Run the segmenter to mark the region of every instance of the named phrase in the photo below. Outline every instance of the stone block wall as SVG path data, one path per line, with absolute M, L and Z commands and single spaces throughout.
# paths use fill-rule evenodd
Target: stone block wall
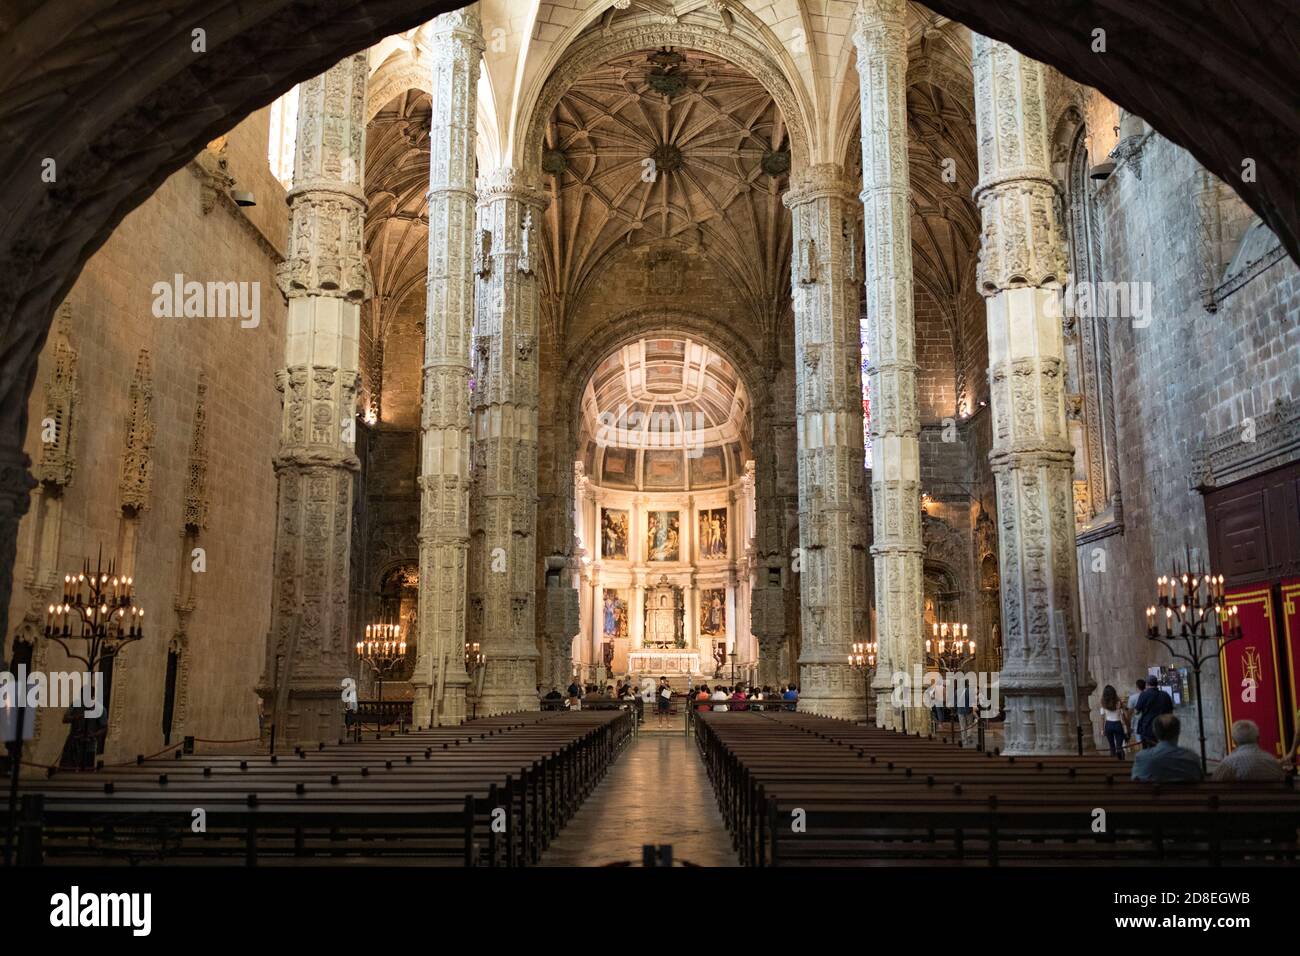
M 1155 134 L 1143 145 L 1138 166 L 1129 160 L 1095 190 L 1100 224 L 1103 280 L 1151 283 L 1152 314 L 1149 325 L 1140 328 L 1128 319 L 1114 318 L 1110 324 L 1124 516 L 1122 533 L 1080 542 L 1079 555 L 1083 622 L 1091 641 L 1089 664 L 1098 688 L 1092 702 L 1095 712 L 1102 687 L 1109 683 L 1126 693 L 1150 665 L 1170 663 L 1166 651 L 1144 640 L 1144 610 L 1153 600 L 1155 578 L 1189 547 L 1207 554 L 1206 518 L 1201 495 L 1190 486 L 1191 458 L 1206 440 L 1265 411 L 1275 400 L 1300 397 L 1300 272 L 1290 260 L 1280 259 L 1222 300 L 1213 314 L 1203 306 L 1200 274 L 1202 223 L 1195 195 L 1204 172 L 1189 154 Z M 1206 670 L 1205 706 L 1211 755 L 1223 752 L 1223 731 L 1217 669 L 1212 665 Z M 1223 234 L 1239 240 L 1250 219 L 1243 204 L 1225 188 L 1217 190 Z M 1220 281 L 1235 243 L 1219 237 L 1213 254 Z M 1184 710 L 1184 744 L 1195 747 L 1195 710 Z
M 61 528 L 45 528 L 54 558 L 35 558 L 33 514 L 22 525 L 10 620 L 17 630 L 30 606 L 60 597 L 36 590 L 42 575 L 77 570 L 84 556 L 114 555 L 124 532 L 120 482 L 132 383 L 142 349 L 148 349 L 153 435 L 148 457 L 153 477 L 138 523 L 135 575 L 138 601 L 146 610 L 145 638 L 127 649 L 112 684 L 114 726 L 103 758 L 111 763 L 162 749 L 162 717 L 168 645 L 179 624 L 175 603 L 182 588 L 191 583 L 193 597 L 174 734 L 226 740 L 258 735 L 256 681 L 262 668 L 270 612 L 276 499 L 271 460 L 277 445 L 280 400 L 274 373 L 282 359 L 286 309 L 274 278 L 288 224 L 284 190 L 267 165 L 268 112 L 262 109 L 235 127 L 204 160 L 212 170 L 222 158 L 238 189 L 254 192 L 258 205 L 240 209 L 196 162 L 170 176 L 152 197 L 127 216 L 85 268 L 66 300 L 69 342 L 76 352 L 80 397 L 74 411 L 75 471 L 53 511 L 61 514 Z M 154 318 L 152 286 L 179 273 L 188 281 L 258 283 L 260 324 L 242 329 L 239 318 Z M 206 374 L 207 520 L 194 543 L 183 540 L 190 452 L 201 372 Z M 27 453 L 39 462 L 44 398 L 55 335 L 45 346 L 28 411 Z M 43 712 L 32 760 L 54 764 L 67 737 L 61 711 Z M 81 669 L 41 638 L 36 649 L 36 664 L 44 670 Z M 193 573 L 190 543 L 205 549 L 206 571 Z

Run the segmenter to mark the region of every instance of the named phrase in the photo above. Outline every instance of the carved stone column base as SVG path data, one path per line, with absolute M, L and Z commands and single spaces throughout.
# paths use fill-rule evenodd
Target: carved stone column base
M 341 687 L 335 682 L 302 681 L 293 683 L 289 688 L 286 710 L 281 723 L 276 726 L 276 750 L 297 746 L 308 748 L 320 743 L 333 743 L 345 736 L 344 715 Z
M 488 716 L 496 714 L 540 710 L 540 703 L 536 694 L 536 666 L 537 656 L 535 652 L 530 655 L 488 657 L 482 695 L 478 700 L 477 709 L 478 716 Z
M 783 635 L 778 635 L 774 637 L 766 636 L 759 638 L 758 682 L 759 686 L 768 686 L 778 690 L 782 681 L 781 672 L 781 652 L 785 644 L 785 639 Z
M 862 721 L 866 719 L 866 700 L 862 677 L 846 663 L 802 661 L 800 667 L 799 698 L 798 711 L 824 716 Z

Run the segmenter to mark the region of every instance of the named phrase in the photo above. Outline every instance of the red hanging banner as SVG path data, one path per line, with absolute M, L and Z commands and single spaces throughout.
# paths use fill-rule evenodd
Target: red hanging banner
M 1282 688 L 1279 664 L 1275 650 L 1275 619 L 1271 588 L 1256 585 L 1226 590 L 1227 604 L 1238 607 L 1238 615 L 1244 637 L 1227 645 L 1220 651 L 1221 682 L 1227 729 L 1234 721 L 1248 719 L 1257 724 L 1260 730 L 1259 747 L 1280 757 L 1283 753 L 1282 732 Z M 1226 743 L 1232 748 L 1230 732 Z
M 1282 581 L 1281 592 L 1286 675 L 1290 690 L 1290 705 L 1293 709 L 1292 716 L 1296 718 L 1300 705 L 1300 643 L 1300 578 Z M 1293 732 L 1300 736 L 1300 716 L 1293 724 Z

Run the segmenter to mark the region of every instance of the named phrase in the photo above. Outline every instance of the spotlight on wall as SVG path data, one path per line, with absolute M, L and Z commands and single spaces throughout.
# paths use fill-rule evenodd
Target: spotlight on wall
M 1103 181 L 1109 178 L 1116 168 L 1116 163 L 1109 158 L 1093 166 L 1089 170 L 1089 178 L 1096 181 Z
M 232 190 L 231 197 L 238 206 L 245 207 L 249 207 L 256 206 L 256 200 L 254 194 L 248 191 Z

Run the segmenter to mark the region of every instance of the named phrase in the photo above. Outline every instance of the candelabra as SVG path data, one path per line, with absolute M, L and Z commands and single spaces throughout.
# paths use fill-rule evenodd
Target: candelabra
M 477 704 L 482 695 L 482 683 L 485 672 L 486 657 L 481 651 L 481 643 L 476 641 L 472 642 L 467 641 L 464 645 L 464 657 L 465 667 L 474 690 L 471 702 L 472 709 L 470 718 L 476 718 Z
M 406 659 L 407 645 L 402 633 L 401 625 L 392 623 L 377 623 L 365 626 L 365 639 L 356 643 L 356 651 L 359 661 L 370 668 L 377 685 L 378 701 L 382 704 L 383 684 Z
M 115 560 L 103 565 L 101 547 L 93 571 L 88 558 L 79 573 L 65 575 L 61 602 L 48 606 L 43 632 L 44 637 L 58 644 L 69 659 L 81 662 L 91 680 L 128 645 L 142 639 L 144 610 L 135 601 L 134 577 L 117 574 Z M 87 718 L 73 710 L 70 714 L 69 752 L 64 756 L 76 769 L 88 769 L 94 765 L 100 726 L 106 725 L 106 715 L 97 719 Z M 70 641 L 83 641 L 80 654 L 68 645 Z
M 114 560 L 104 569 L 101 552 L 92 573 L 88 558 L 77 575 L 65 575 L 61 603 L 48 605 L 43 634 L 60 645 L 69 658 L 83 663 L 88 673 L 93 674 L 127 645 L 142 638 L 144 610 L 135 603 L 133 577 L 116 575 Z M 85 641 L 85 654 L 75 653 L 68 645 L 69 640 Z
M 956 699 L 946 700 L 947 689 L 950 685 L 948 675 L 964 673 L 974 665 L 977 642 L 969 639 L 969 628 L 967 624 L 951 622 L 937 622 L 933 624 L 932 637 L 924 641 L 928 667 L 936 669 L 943 674 L 945 693 L 943 712 L 950 725 L 950 731 L 955 735 L 954 723 L 960 724 L 960 702 Z M 955 693 L 969 694 L 972 690 L 969 686 L 958 681 L 951 684 Z M 965 699 L 965 707 L 974 706 L 970 700 Z
M 848 656 L 848 663 L 853 670 L 863 675 L 864 681 L 865 719 L 870 721 L 870 712 L 871 696 L 870 689 L 872 679 L 876 671 L 878 642 L 856 642 L 851 645 L 853 653 Z
M 1196 573 L 1190 573 L 1192 559 L 1189 549 L 1186 553 L 1186 571 L 1180 574 L 1176 560 L 1172 574 L 1157 577 L 1157 604 L 1147 608 L 1147 640 L 1161 643 L 1175 659 L 1186 662 L 1192 669 L 1195 681 L 1200 753 L 1203 773 L 1207 767 L 1206 744 L 1200 670 L 1206 662 L 1219 656 L 1224 646 L 1244 637 L 1237 606 L 1228 604 L 1224 588 L 1224 577 L 1207 572 L 1202 565 Z M 1204 648 L 1208 641 L 1211 650 L 1208 654 Z

